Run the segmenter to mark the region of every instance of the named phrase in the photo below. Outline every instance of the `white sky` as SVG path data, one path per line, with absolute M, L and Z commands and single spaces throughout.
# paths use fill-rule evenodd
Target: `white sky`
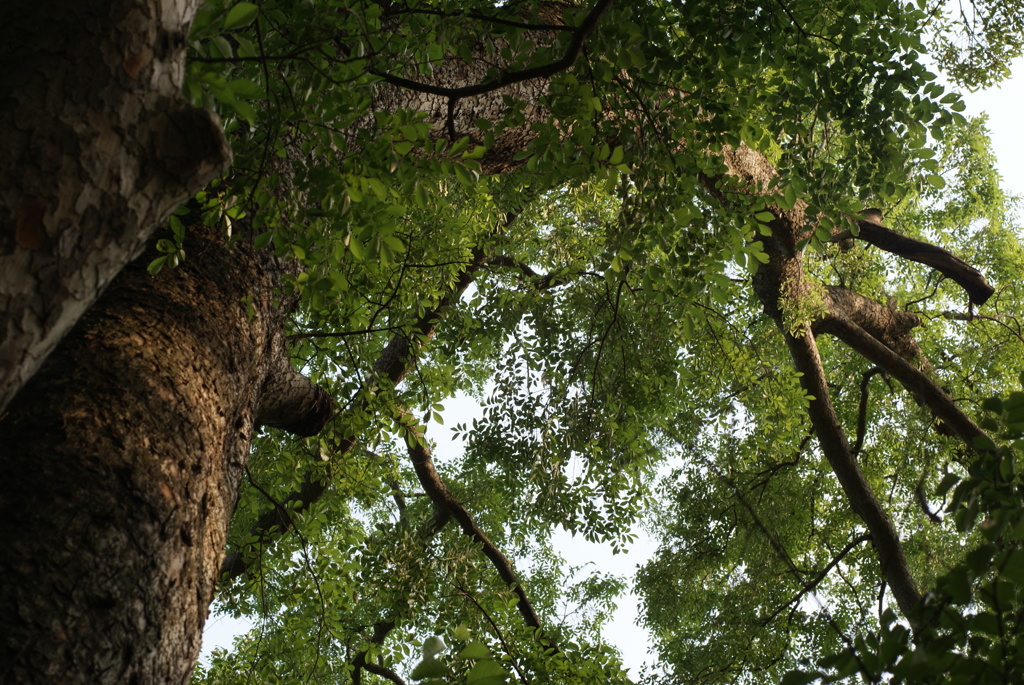
M 1009 193 L 1024 196 L 1024 103 L 1024 57 L 1013 62 L 1012 71 L 1014 76 L 1000 85 L 977 93 L 965 93 L 963 97 L 968 109 L 963 113 L 974 116 L 986 112 L 989 116 L 989 124 L 994 149 L 999 161 L 998 166 L 1004 180 L 1004 187 Z
M 971 116 L 986 112 L 989 116 L 989 126 L 1000 172 L 1004 180 L 1004 189 L 1011 194 L 1024 196 L 1024 70 L 1024 58 L 1015 61 L 1012 70 L 1015 76 L 998 86 L 981 92 L 963 94 L 967 109 L 964 113 Z M 631 554 L 612 555 L 609 549 L 564 534 L 556 539 L 556 546 L 573 566 L 589 562 L 602 571 L 631 577 L 636 567 L 654 550 L 654 543 L 638 530 L 639 539 L 631 548 Z M 622 651 L 625 664 L 635 677 L 646 659 L 648 638 L 645 630 L 636 625 L 638 600 L 632 594 L 622 597 L 614 619 L 606 631 L 606 637 Z M 445 439 L 450 433 L 450 427 L 459 422 L 470 423 L 474 410 L 470 403 L 448 400 L 446 404 L 446 428 L 441 430 L 435 425 L 431 432 L 438 445 L 435 454 L 439 462 L 451 457 L 453 449 L 461 451 L 461 445 Z M 234 636 L 248 629 L 250 623 L 211 615 L 204 634 L 203 659 L 214 646 L 229 647 Z

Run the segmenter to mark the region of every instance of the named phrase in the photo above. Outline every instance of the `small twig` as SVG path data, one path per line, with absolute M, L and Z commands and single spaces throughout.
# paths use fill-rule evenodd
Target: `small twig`
M 487 610 L 467 591 L 460 587 L 459 594 L 473 603 L 491 625 L 495 635 L 501 644 L 506 654 L 512 657 L 513 653 L 511 648 L 499 626 Z M 512 658 L 511 663 L 519 676 L 520 681 L 526 684 L 529 680 L 525 673 L 522 672 L 517 662 Z

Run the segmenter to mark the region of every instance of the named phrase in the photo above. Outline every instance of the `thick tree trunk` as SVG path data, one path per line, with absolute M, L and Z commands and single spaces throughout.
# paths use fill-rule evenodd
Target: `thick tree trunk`
M 5 2 L 0 9 L 0 323 L 0 412 L 123 266 L 140 253 L 150 235 L 172 210 L 224 169 L 231 158 L 216 115 L 190 106 L 181 93 L 186 35 L 199 0 L 59 0 L 55 2 Z
M 274 374 L 297 375 L 282 359 L 281 308 L 273 302 L 273 275 L 281 267 L 241 246 L 229 249 L 217 238 L 190 235 L 189 260 L 152 278 L 144 271 L 144 259 L 126 269 L 99 303 L 82 319 L 0 418 L 0 461 L 5 467 L 0 504 L 0 683 L 181 683 L 187 680 L 196 657 L 251 436 L 261 411 L 287 404 L 263 399 L 265 388 L 290 388 L 298 402 L 310 402 L 311 386 L 303 393 Z

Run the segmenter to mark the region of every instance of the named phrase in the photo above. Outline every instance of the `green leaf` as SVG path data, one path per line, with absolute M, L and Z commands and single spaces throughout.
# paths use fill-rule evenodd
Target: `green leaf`
M 959 475 L 952 473 L 948 473 L 943 478 L 937 487 L 936 492 L 939 497 L 943 496 L 955 485 L 962 479 Z
M 425 658 L 430 658 L 444 651 L 447 648 L 442 637 L 434 635 L 436 636 L 430 636 L 425 639 L 422 646 L 422 653 Z
M 1024 587 L 1024 550 L 1018 549 L 1013 549 L 1010 553 L 1006 561 L 1000 569 L 1001 575 L 1007 578 L 1017 585 Z
M 348 243 L 349 250 L 356 259 L 362 261 L 366 259 L 367 255 L 367 251 L 365 245 L 355 237 L 350 235 Z
M 460 183 L 466 186 L 471 186 L 475 184 L 477 180 L 477 176 L 464 166 L 460 164 L 456 164 L 454 167 L 456 177 Z
M 982 450 L 996 450 L 996 445 L 990 437 L 986 436 L 978 436 L 972 439 L 973 446 Z
M 818 679 L 820 674 L 812 672 L 794 670 L 786 673 L 780 682 L 780 685 L 806 685 Z
M 1003 402 L 1003 407 L 1005 411 L 1010 412 L 1020 407 L 1024 407 L 1024 392 L 1018 391 L 1012 391 L 1009 395 Z
M 160 272 L 165 265 L 167 260 L 166 256 L 154 258 L 147 266 L 147 270 L 150 274 L 154 276 Z
M 481 659 L 488 658 L 490 654 L 488 649 L 483 643 L 477 642 L 471 642 L 458 653 L 458 658 L 465 659 Z
M 470 670 L 466 678 L 467 685 L 490 685 L 493 683 L 504 683 L 510 674 L 495 661 L 490 659 L 478 661 Z
M 414 667 L 410 675 L 411 679 L 418 680 L 435 677 L 443 677 L 448 675 L 449 670 L 444 663 L 432 656 L 423 659 Z
M 1003 413 L 1003 405 L 1002 400 L 998 397 L 991 397 L 986 399 L 982 403 L 982 408 L 987 411 L 997 414 Z
M 274 235 L 274 231 L 266 231 L 257 236 L 254 241 L 254 247 L 258 250 L 265 248 L 269 245 Z
M 261 87 L 252 81 L 244 79 L 236 79 L 229 82 L 228 87 L 233 93 L 239 96 L 252 99 L 258 99 L 263 97 L 264 93 Z
M 231 8 L 224 19 L 223 30 L 230 30 L 242 27 L 247 25 L 253 21 L 257 15 L 259 10 L 255 4 L 247 2 L 240 2 Z

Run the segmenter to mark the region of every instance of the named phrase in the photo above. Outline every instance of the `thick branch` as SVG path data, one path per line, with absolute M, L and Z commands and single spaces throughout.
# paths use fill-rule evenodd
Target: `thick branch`
M 353 685 L 361 685 L 362 677 L 362 670 L 366 670 L 377 675 L 387 678 L 399 685 L 404 685 L 404 681 L 394 672 L 386 668 L 367 661 L 368 650 L 361 650 L 353 660 L 353 668 L 352 679 Z M 371 644 L 382 645 L 387 636 L 396 625 L 396 621 L 390 620 L 377 622 L 374 627 L 374 633 L 368 640 Z
M 293 434 L 305 437 L 315 435 L 320 432 L 334 414 L 334 401 L 327 392 L 313 383 L 310 379 L 295 370 L 287 356 L 282 354 L 273 370 L 268 376 L 261 391 L 260 402 L 256 419 L 258 424 L 278 428 Z
M 840 312 L 899 355 L 909 363 L 925 369 L 930 366 L 911 331 L 921 324 L 921 319 L 915 314 L 903 311 L 887 306 L 847 288 L 838 286 L 828 286 L 825 304 L 830 311 Z M 819 320 L 812 325 L 815 335 L 827 328 L 827 324 Z
M 923 404 L 929 408 L 958 437 L 973 449 L 978 449 L 974 441 L 978 438 L 987 437 L 983 430 L 968 417 L 942 388 L 926 374 L 862 328 L 841 310 L 836 310 L 817 326 L 823 331 L 835 336 L 863 356 L 883 369 L 889 375 L 895 378 Z
M 805 325 L 801 335 L 784 334 L 797 370 L 802 374 L 800 381 L 805 391 L 813 396 L 809 408 L 809 414 L 821 447 L 840 483 L 853 510 L 867 526 L 879 558 L 883 573 L 904 616 L 917 628 L 915 615 L 921 596 L 912 577 L 898 533 L 862 472 L 851 449 L 831 403 L 830 394 L 817 347 L 809 325 Z
M 873 221 L 862 219 L 858 221 L 859 233 L 856 237 L 881 249 L 906 259 L 930 266 L 959 284 L 967 293 L 971 302 L 979 305 L 984 304 L 995 291 L 980 272 L 959 258 L 939 247 L 907 237 Z
M 387 679 L 393 682 L 397 685 L 405 685 L 405 681 L 396 673 L 390 669 L 367 661 L 363 666 L 365 670 Z
M 754 288 L 767 313 L 782 330 L 795 366 L 800 373 L 800 384 L 811 397 L 808 412 L 818 441 L 854 512 L 866 525 L 878 554 L 883 574 L 892 588 L 901 611 L 914 625 L 916 608 L 921 598 L 910 572 L 898 533 L 861 470 L 833 407 L 819 352 L 809 323 L 799 324 L 794 330 L 784 321 L 781 304 L 783 295 L 794 302 L 815 296 L 803 272 L 802 253 L 795 248 L 804 224 L 804 210 L 799 200 L 794 210 L 771 209 L 777 218 L 771 225 L 773 235 L 764 241 L 769 261 L 759 266 L 753 278 Z M 741 145 L 737 150 L 726 150 L 724 157 L 730 174 L 742 180 L 748 192 L 756 193 L 768 185 L 776 175 L 775 169 L 763 155 Z

